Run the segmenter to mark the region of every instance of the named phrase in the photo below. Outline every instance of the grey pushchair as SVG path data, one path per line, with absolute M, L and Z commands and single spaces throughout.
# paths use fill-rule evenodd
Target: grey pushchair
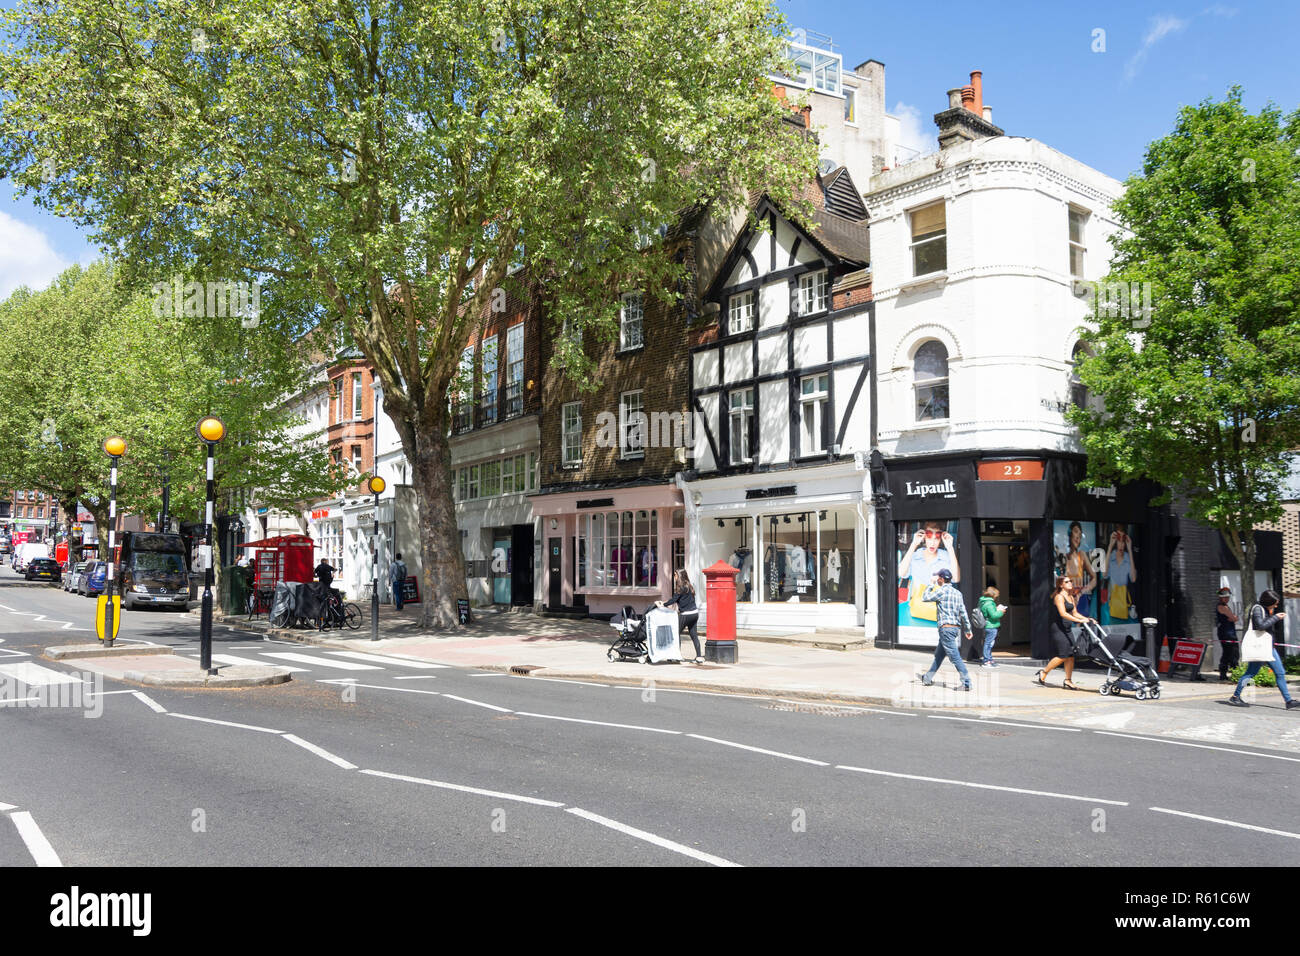
M 1077 646 L 1076 657 L 1082 656 L 1107 669 L 1106 680 L 1098 687 L 1099 693 L 1119 696 L 1123 690 L 1133 690 L 1138 700 L 1159 699 L 1161 693 L 1159 676 L 1150 659 L 1133 655 L 1126 651 L 1131 639 L 1116 653 L 1106 642 L 1111 639 L 1097 623 L 1090 619 L 1081 625 L 1081 635 Z

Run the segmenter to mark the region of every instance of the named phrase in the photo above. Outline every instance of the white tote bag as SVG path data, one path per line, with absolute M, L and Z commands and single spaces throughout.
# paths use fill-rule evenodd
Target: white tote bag
M 1248 628 L 1244 631 L 1241 641 L 1241 659 L 1246 663 L 1259 662 L 1271 662 L 1274 656 L 1273 637 L 1270 632 Z M 1253 608 L 1251 616 L 1253 619 Z

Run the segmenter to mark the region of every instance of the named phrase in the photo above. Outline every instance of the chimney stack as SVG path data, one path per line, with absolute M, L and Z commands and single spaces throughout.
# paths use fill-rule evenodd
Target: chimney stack
M 1003 130 L 993 125 L 991 108 L 983 104 L 982 71 L 971 71 L 969 85 L 948 90 L 948 109 L 934 115 L 934 120 L 939 129 L 938 137 L 941 150 L 962 142 L 1005 135 Z
M 970 83 L 974 96 L 974 112 L 981 115 L 983 114 L 982 77 L 982 71 L 972 71 L 970 74 Z

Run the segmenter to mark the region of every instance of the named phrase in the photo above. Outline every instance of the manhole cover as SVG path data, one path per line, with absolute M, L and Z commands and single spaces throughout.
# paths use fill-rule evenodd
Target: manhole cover
M 767 709 L 790 712 L 811 713 L 826 716 L 860 716 L 864 711 L 831 705 L 808 702 L 787 702 L 780 701 L 761 705 Z

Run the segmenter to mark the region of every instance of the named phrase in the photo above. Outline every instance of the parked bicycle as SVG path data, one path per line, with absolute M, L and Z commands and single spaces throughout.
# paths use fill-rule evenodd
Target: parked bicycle
M 349 602 L 344 602 L 339 592 L 331 589 L 322 614 L 317 618 L 316 625 L 318 630 L 325 630 L 331 627 L 359 629 L 361 622 L 361 610 L 356 604 Z
M 273 590 L 266 588 L 248 590 L 245 601 L 245 609 L 250 621 L 264 614 L 269 615 L 272 607 Z

